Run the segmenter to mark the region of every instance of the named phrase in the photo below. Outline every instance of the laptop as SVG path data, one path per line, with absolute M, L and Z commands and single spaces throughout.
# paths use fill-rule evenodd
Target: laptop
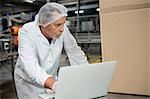
M 61 67 L 58 75 L 58 79 L 57 86 L 55 94 L 50 91 L 50 92 L 44 94 L 40 94 L 39 97 L 41 97 L 43 99 L 94 99 L 106 96 L 108 92 L 109 86 L 111 82 L 115 69 L 117 62 L 115 61 L 109 61 L 105 62 L 91 64 L 88 64 L 72 66 Z

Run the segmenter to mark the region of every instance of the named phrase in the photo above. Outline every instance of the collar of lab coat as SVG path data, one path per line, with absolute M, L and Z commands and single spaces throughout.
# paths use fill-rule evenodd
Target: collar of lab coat
M 48 46 L 50 46 L 50 44 L 47 39 L 42 33 L 38 24 L 36 20 L 34 21 L 35 27 L 37 31 L 36 35 L 38 39 L 40 39 L 42 43 Z M 55 43 L 55 41 L 56 40 L 52 39 L 51 44 Z

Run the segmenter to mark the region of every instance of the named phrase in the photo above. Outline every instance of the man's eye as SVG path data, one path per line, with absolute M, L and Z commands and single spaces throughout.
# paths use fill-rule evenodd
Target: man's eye
M 56 24 L 57 27 L 61 26 L 61 24 Z

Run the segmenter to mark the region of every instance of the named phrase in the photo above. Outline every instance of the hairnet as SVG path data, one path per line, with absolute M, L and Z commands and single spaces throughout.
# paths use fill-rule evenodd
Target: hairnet
M 65 16 L 67 16 L 67 11 L 66 7 L 60 4 L 56 3 L 47 3 L 43 6 L 42 6 L 38 13 L 38 21 L 39 25 L 43 26 L 44 27 L 45 27 L 54 22 Z

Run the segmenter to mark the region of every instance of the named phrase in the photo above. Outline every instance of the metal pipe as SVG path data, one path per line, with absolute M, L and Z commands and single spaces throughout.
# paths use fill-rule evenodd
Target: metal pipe
M 49 1 L 51 0 L 46 0 L 47 3 L 51 2 Z
M 77 27 L 76 28 L 77 32 L 80 31 L 80 23 L 79 16 L 80 4 L 80 0 L 78 0 L 77 7 L 77 13 L 78 11 L 77 16 Z

